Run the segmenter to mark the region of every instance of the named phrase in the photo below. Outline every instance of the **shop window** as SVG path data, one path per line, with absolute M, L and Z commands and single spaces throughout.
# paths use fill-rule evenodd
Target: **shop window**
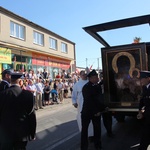
M 32 64 L 32 58 L 31 57 L 27 57 L 26 60 L 27 64 Z
M 11 64 L 7 64 L 3 63 L 2 66 L 2 68 L 3 70 L 8 69 L 13 69 L 13 65 Z
M 12 57 L 12 61 L 22 62 L 26 62 L 27 61 L 27 57 L 25 56 L 15 55 Z
M 27 70 L 27 68 L 25 64 L 17 64 L 16 67 L 16 71 L 23 71 Z
M 27 65 L 27 71 L 32 70 L 33 66 L 32 68 L 32 65 Z

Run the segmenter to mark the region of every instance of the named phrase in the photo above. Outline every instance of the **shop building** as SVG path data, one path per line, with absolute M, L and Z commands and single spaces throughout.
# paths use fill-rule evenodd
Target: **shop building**
M 32 69 L 36 72 L 38 71 L 36 70 L 43 71 L 45 68 L 51 75 L 53 79 L 57 73 L 61 73 L 64 71 L 71 73 L 75 71 L 76 66 L 75 62 L 76 58 L 75 53 L 75 43 L 51 31 L 32 22 L 2 7 L 0 7 L 0 72 L 5 69 L 11 69 L 19 71 L 28 71 Z

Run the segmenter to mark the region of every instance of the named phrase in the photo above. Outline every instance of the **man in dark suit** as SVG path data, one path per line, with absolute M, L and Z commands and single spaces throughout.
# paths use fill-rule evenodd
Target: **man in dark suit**
M 23 75 L 19 73 L 12 73 L 11 76 L 11 86 L 7 89 L 1 92 L 0 93 L 0 149 L 3 150 L 25 150 L 28 141 L 33 140 L 35 139 L 36 125 L 36 118 L 34 110 L 34 106 L 33 95 L 30 91 L 22 90 L 19 86 L 19 78 Z
M 10 86 L 11 74 L 11 70 L 7 69 L 5 70 L 1 73 L 2 75 L 2 80 L 0 84 L 0 91 L 2 91 L 6 89 Z
M 109 137 L 113 137 L 114 136 L 112 132 L 112 116 L 111 112 L 107 111 L 106 113 L 102 113 L 103 123 L 105 128 L 106 128 L 108 138 Z M 101 103 L 105 104 L 104 97 L 104 88 L 103 79 L 101 76 L 101 80 L 98 85 L 99 86 L 101 86 L 100 91 L 102 88 L 102 91 L 103 97 L 100 99 Z
M 47 74 L 48 74 L 45 68 L 43 72 L 42 75 L 43 73 L 43 78 L 46 79 L 47 79 Z
M 81 135 L 81 150 L 87 150 L 88 148 L 88 127 L 91 120 L 93 125 L 94 131 L 94 140 L 95 148 L 98 150 L 102 149 L 101 148 L 101 112 L 105 110 L 105 108 L 104 104 L 102 104 L 100 99 L 103 97 L 102 92 L 101 86 L 98 85 L 99 80 L 97 72 L 94 70 L 93 70 L 88 74 L 89 82 L 84 85 L 82 90 L 83 98 L 83 107 L 81 113 L 81 120 L 82 124 Z
M 139 114 L 137 116 L 138 119 L 143 119 L 142 133 L 141 136 L 140 145 L 139 150 L 147 150 L 147 148 L 150 143 L 150 72 L 146 71 L 141 71 L 140 74 L 141 82 L 143 89 L 142 93 L 142 97 L 139 104 Z

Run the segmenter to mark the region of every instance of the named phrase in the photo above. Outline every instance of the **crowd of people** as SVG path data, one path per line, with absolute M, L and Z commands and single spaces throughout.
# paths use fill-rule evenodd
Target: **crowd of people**
M 54 80 L 50 76 L 46 71 L 34 73 L 33 69 L 24 73 L 7 69 L 1 73 L 2 79 L 0 82 L 0 98 L 1 96 L 0 103 L 0 149 L 8 149 L 21 150 L 25 150 L 27 145 L 28 141 L 35 140 L 36 138 L 36 115 L 35 111 L 39 109 L 43 109 L 43 107 L 47 105 L 63 103 L 64 98 L 68 98 L 69 94 L 71 96 L 74 83 L 78 81 L 78 76 L 74 74 L 71 77 L 71 74 L 63 75 L 60 76 L 58 73 Z
M 46 106 L 48 105 L 59 104 L 63 103 L 63 100 L 69 96 L 71 97 L 72 93 L 73 86 L 77 81 L 78 83 L 79 76 L 77 73 L 73 73 L 73 74 L 68 73 L 66 74 L 65 72 L 61 74 L 58 73 L 53 80 L 51 77 L 49 73 L 44 69 L 44 71 L 42 72 L 37 71 L 37 73 L 36 73 L 32 70 L 27 71 L 23 73 L 23 75 L 20 79 L 19 84 L 22 89 L 30 91 L 32 93 L 33 93 L 35 104 L 34 110 L 42 109 Z M 9 81 L 10 83 L 10 79 L 9 74 L 10 70 L 8 69 L 7 69 L 3 71 L 4 76 L 2 76 L 2 81 L 9 83 L 7 85 L 6 83 L 6 88 L 10 86 Z

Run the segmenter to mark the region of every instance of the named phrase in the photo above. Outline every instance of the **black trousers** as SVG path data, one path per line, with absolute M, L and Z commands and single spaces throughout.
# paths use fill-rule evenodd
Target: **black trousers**
M 93 127 L 94 131 L 94 140 L 95 148 L 100 148 L 101 146 L 101 116 L 91 116 L 87 114 L 81 114 L 82 127 L 81 134 L 81 150 L 87 150 L 88 148 L 88 129 L 90 121 L 92 120 Z
M 27 141 L 20 141 L 12 142 L 8 141 L 10 142 L 2 142 L 0 145 L 0 150 L 26 150 Z
M 25 141 L 20 140 L 16 140 L 12 138 L 11 139 L 9 134 L 8 136 L 0 126 L 0 150 L 26 150 L 27 142 L 27 137 L 23 140 Z
M 146 119 L 146 118 L 142 121 L 144 121 L 144 123 L 142 127 L 142 132 L 140 141 L 140 145 L 139 150 L 147 150 L 147 148 L 150 143 L 150 118 Z
M 103 122 L 104 126 L 106 129 L 108 134 L 112 134 L 112 116 L 111 112 L 105 112 L 107 113 L 102 113 Z

